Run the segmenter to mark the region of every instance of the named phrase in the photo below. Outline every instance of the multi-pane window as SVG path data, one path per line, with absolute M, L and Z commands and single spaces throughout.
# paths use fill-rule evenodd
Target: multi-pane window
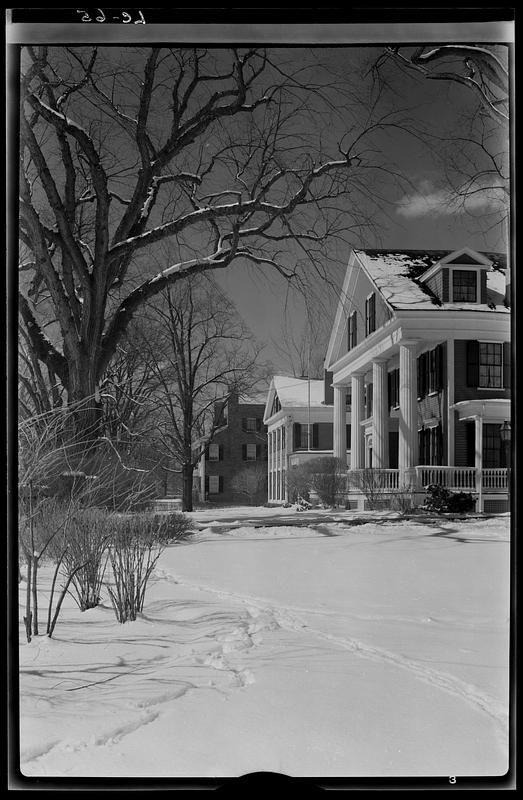
M 373 294 L 366 300 L 365 307 L 365 316 L 366 326 L 365 331 L 367 336 L 374 332 L 376 328 L 375 298 L 375 294 Z
M 257 454 L 257 446 L 254 442 L 254 444 L 246 444 L 246 448 L 245 450 L 246 456 L 246 460 L 256 460 Z
M 417 395 L 420 400 L 428 394 L 442 390 L 443 386 L 443 347 L 439 345 L 431 351 L 426 351 L 419 356 L 417 362 Z
M 484 468 L 497 468 L 505 465 L 503 456 L 504 456 L 501 446 L 500 429 L 500 425 L 487 423 L 483 425 L 483 445 L 482 462 Z
M 209 476 L 209 494 L 216 494 L 220 492 L 220 476 L 214 475 Z
M 349 316 L 348 323 L 348 350 L 350 350 L 356 346 L 357 342 L 357 312 L 355 311 Z
M 452 286 L 453 288 L 452 294 L 453 302 L 468 302 L 475 303 L 477 300 L 477 272 L 466 270 L 453 270 Z
M 257 430 L 257 422 L 256 418 L 244 418 L 244 423 L 243 427 L 245 431 L 254 432 Z
M 208 451 L 209 461 L 219 461 L 220 459 L 220 448 L 218 444 L 210 444 L 209 447 Z
M 419 460 L 421 465 L 441 465 L 443 454 L 443 437 L 441 424 L 436 426 L 419 431 Z
M 486 388 L 498 388 L 502 387 L 503 364 L 502 343 L 495 343 L 479 342 L 479 387 Z
M 399 369 L 394 369 L 388 374 L 389 388 L 389 406 L 394 408 L 399 406 Z

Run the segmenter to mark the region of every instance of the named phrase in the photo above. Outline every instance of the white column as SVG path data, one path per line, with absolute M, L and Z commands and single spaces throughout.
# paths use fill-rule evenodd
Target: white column
M 380 469 L 388 468 L 389 462 L 388 434 L 387 363 L 386 359 L 374 359 L 373 364 L 373 421 L 372 426 L 373 448 L 373 467 Z
M 284 492 L 284 499 L 285 503 L 289 502 L 287 481 L 289 466 L 289 460 L 288 456 L 289 452 L 289 445 L 290 437 L 292 429 L 291 424 L 287 417 L 285 420 L 285 441 L 284 456 L 284 460 L 283 464 L 285 469 Z
M 334 386 L 334 407 L 333 430 L 333 453 L 334 457 L 340 459 L 346 467 L 347 460 L 346 447 L 346 386 Z
M 455 369 L 454 342 L 453 338 L 446 341 L 446 376 L 447 400 L 447 466 L 455 466 L 455 413 L 453 408 L 455 392 L 455 378 L 454 371 Z
M 276 440 L 277 462 L 276 466 L 277 472 L 276 474 L 277 478 L 277 499 L 282 500 L 281 470 L 282 451 L 281 448 L 282 443 L 281 438 L 281 425 L 277 428 L 276 435 Z
M 482 483 L 482 466 L 483 444 L 483 418 L 479 415 L 475 417 L 475 458 L 476 480 L 476 490 L 478 498 L 477 503 L 477 511 L 482 512 L 483 510 Z
M 364 375 L 359 373 L 352 375 L 351 380 L 351 469 L 361 469 L 364 465 L 364 449 L 363 434 L 361 426 L 361 422 L 363 417 L 364 393 Z
M 417 403 L 417 360 L 416 355 L 417 341 L 403 341 L 400 345 L 400 367 L 399 384 L 400 404 L 399 427 L 399 443 L 398 464 L 400 472 L 400 481 L 405 484 L 409 481 L 408 471 L 417 465 L 418 456 Z

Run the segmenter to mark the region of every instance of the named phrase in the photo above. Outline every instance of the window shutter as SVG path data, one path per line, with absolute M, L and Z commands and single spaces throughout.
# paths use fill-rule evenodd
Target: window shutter
M 346 449 L 351 449 L 351 426 L 350 424 L 346 424 Z
M 245 431 L 247 430 L 247 420 L 246 418 L 242 418 L 242 430 Z
M 479 384 L 479 342 L 475 340 L 469 340 L 467 343 L 467 386 L 472 387 L 477 387 Z
M 443 390 L 444 386 L 443 357 L 443 345 L 439 344 L 436 349 L 436 389 L 439 391 Z
M 449 269 L 442 269 L 442 299 L 441 297 L 443 303 L 449 302 Z
M 357 342 L 357 313 L 353 312 L 352 318 L 353 322 L 353 346 L 356 346 Z
M 261 446 L 260 444 L 256 444 L 256 459 L 259 460 L 261 455 Z
M 351 317 L 349 316 L 347 320 L 347 350 L 350 351 L 351 349 Z
M 210 447 L 206 446 L 205 451 L 205 461 L 208 461 L 209 459 L 209 448 Z
M 209 491 L 209 476 L 207 475 L 206 474 L 204 484 L 205 482 L 205 492 L 208 493 Z
M 436 429 L 436 465 L 443 465 L 443 432 L 441 424 L 439 424 Z
M 247 448 L 246 444 L 242 444 L 242 458 L 244 461 L 247 460 Z
M 301 447 L 301 423 L 294 423 L 293 427 L 294 449 L 295 450 Z
M 389 371 L 387 374 L 387 380 L 388 402 L 388 408 L 390 409 L 392 406 L 392 379 L 391 374 Z
M 367 386 L 367 407 L 366 411 L 367 417 L 372 416 L 373 402 L 373 384 L 369 383 Z
M 261 431 L 261 422 L 262 422 L 260 418 L 256 418 L 256 431 L 259 432 Z
M 475 466 L 475 426 L 474 422 L 466 422 L 466 466 L 470 467 Z
M 312 447 L 314 448 L 318 448 L 319 442 L 319 428 L 318 423 L 313 423 L 312 428 Z
M 224 481 L 223 476 L 220 475 L 219 478 L 219 491 L 220 493 L 223 492 L 224 488 Z
M 224 450 L 223 445 L 219 445 L 218 460 L 222 461 L 224 456 Z
M 510 389 L 511 385 L 511 357 L 510 342 L 503 342 L 503 387 L 506 389 Z

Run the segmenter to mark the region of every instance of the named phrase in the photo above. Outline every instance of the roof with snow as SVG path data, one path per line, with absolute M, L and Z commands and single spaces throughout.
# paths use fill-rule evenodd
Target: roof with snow
M 309 407 L 309 390 L 310 392 L 310 406 L 324 406 L 324 381 L 320 380 L 309 380 L 306 378 L 297 378 L 286 376 L 274 376 L 272 386 L 276 392 L 282 407 Z
M 449 309 L 472 310 L 469 303 L 441 303 L 420 280 L 428 270 L 442 260 L 456 252 L 451 250 L 435 250 L 421 251 L 415 250 L 355 249 L 355 254 L 379 290 L 384 299 L 395 309 L 416 309 L 429 308 L 433 310 L 437 305 Z M 487 273 L 487 288 L 488 304 L 474 304 L 474 310 L 486 309 L 496 305 L 496 310 L 504 310 L 506 256 L 498 253 L 477 253 L 491 263 Z

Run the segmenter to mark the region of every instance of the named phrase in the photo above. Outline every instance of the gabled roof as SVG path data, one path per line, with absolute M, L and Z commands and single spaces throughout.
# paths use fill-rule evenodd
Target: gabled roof
M 355 254 L 363 267 L 389 305 L 397 309 L 421 309 L 425 307 L 433 310 L 436 305 L 448 308 L 470 310 L 470 304 L 458 303 L 435 303 L 435 299 L 431 292 L 419 282 L 438 262 L 451 263 L 453 254 L 463 253 L 469 262 L 474 251 L 465 248 L 457 251 L 377 250 L 373 249 L 355 250 Z M 480 258 L 477 266 L 492 265 L 487 274 L 487 293 L 494 293 L 488 300 L 496 304 L 503 303 L 504 294 L 499 292 L 502 282 L 504 286 L 504 270 L 506 266 L 506 258 L 503 254 L 489 253 L 477 253 Z
M 300 408 L 324 408 L 324 380 L 309 380 L 306 378 L 298 378 L 278 375 L 273 377 L 267 398 L 264 419 L 268 419 L 271 415 L 272 407 L 275 395 L 277 395 L 283 411 Z
M 434 250 L 356 249 L 351 252 L 342 288 L 325 360 L 327 370 L 336 359 L 346 335 L 347 308 L 353 294 L 359 268 L 367 275 L 391 310 L 433 311 L 444 310 L 484 311 L 493 309 L 507 311 L 504 305 L 505 293 L 505 271 L 508 267 L 505 254 L 486 252 L 477 252 L 467 247 L 456 250 Z M 427 286 L 423 285 L 422 278 L 440 262 L 449 263 L 462 255 L 468 264 L 477 256 L 478 266 L 487 267 L 487 304 L 441 303 Z

